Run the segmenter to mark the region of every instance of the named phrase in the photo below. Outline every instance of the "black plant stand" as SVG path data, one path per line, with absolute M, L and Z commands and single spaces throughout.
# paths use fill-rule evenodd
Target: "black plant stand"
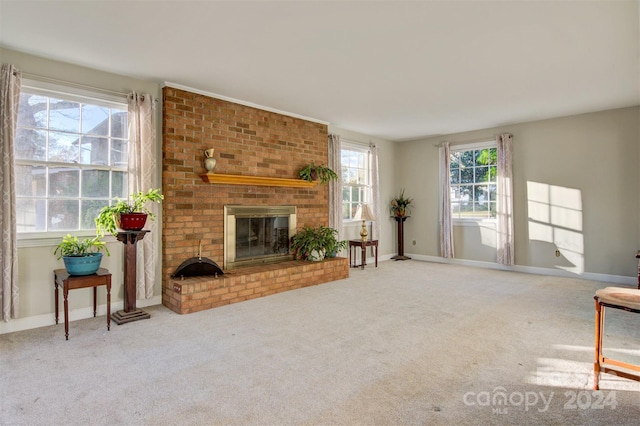
M 398 245 L 398 254 L 390 259 L 397 260 L 408 260 L 412 258 L 404 255 L 404 236 L 403 225 L 406 220 L 409 217 L 407 216 L 398 217 L 400 216 L 393 216 L 397 223 Z

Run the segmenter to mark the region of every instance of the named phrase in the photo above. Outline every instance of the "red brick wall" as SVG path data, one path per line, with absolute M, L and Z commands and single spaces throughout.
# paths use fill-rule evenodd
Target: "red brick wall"
M 163 161 L 162 182 L 164 195 L 162 244 L 163 268 L 163 289 L 168 285 L 168 278 L 184 260 L 197 255 L 199 241 L 202 240 L 202 256 L 213 260 L 223 266 L 223 206 L 227 204 L 246 205 L 294 205 L 298 207 L 297 218 L 299 228 L 306 225 L 328 225 L 328 185 L 318 185 L 310 189 L 240 185 L 225 185 L 204 183 L 198 175 L 206 172 L 203 165 L 205 149 L 214 148 L 217 164 L 214 173 L 289 178 L 295 178 L 302 167 L 312 162 L 326 165 L 328 161 L 327 126 L 320 124 L 165 86 L 163 90 Z

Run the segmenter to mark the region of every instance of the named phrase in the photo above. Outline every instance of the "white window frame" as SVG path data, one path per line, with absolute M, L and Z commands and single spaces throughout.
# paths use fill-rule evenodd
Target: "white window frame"
M 366 182 L 365 184 L 349 185 L 343 180 L 342 185 L 341 192 L 344 192 L 345 186 L 350 188 L 357 187 L 363 189 L 363 197 L 362 203 L 371 205 L 372 201 L 372 189 L 371 174 L 370 153 L 370 149 L 368 145 L 363 145 L 356 142 L 342 140 L 341 152 L 342 151 L 353 151 L 363 153 L 365 157 L 365 176 Z M 343 224 L 348 225 L 354 223 L 361 223 L 361 221 L 350 218 L 348 219 L 343 217 Z M 341 163 L 341 168 L 348 167 Z M 344 199 L 341 207 L 344 209 Z M 349 205 L 353 204 L 352 199 Z M 339 173 L 343 173 L 341 169 Z M 342 158 L 342 152 L 341 153 Z
M 485 149 L 497 148 L 497 142 L 494 140 L 489 140 L 485 141 L 467 144 L 455 145 L 450 146 L 450 153 L 460 152 Z M 452 221 L 454 226 L 477 226 L 483 224 L 496 224 L 496 218 L 476 217 L 458 218 L 453 216 L 453 211 L 452 214 Z M 446 174 L 450 180 L 450 170 L 448 170 Z M 454 207 L 451 203 L 450 208 Z
M 87 89 L 48 82 L 23 78 L 21 85 L 21 91 L 74 101 L 128 110 L 126 96 L 118 96 Z M 57 245 L 62 237 L 70 233 L 79 237 L 89 237 L 95 235 L 95 230 L 80 229 L 68 231 L 51 231 L 17 232 L 18 247 L 28 247 L 51 246 Z M 47 161 L 32 161 L 15 159 L 15 165 L 38 165 L 69 166 L 73 163 L 59 163 Z M 122 167 L 76 164 L 77 169 L 94 169 L 127 171 L 127 164 Z M 123 189 L 128 193 L 128 186 Z

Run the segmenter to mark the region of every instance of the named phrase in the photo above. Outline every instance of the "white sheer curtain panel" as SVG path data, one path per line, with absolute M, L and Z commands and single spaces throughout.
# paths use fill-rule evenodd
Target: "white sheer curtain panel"
M 381 207 L 380 196 L 378 158 L 379 157 L 377 145 L 370 145 L 370 168 L 371 174 L 372 196 L 372 209 L 375 219 L 372 223 L 372 239 L 379 240 L 380 236 Z
M 141 191 L 145 192 L 150 189 L 158 187 L 156 173 L 156 140 L 155 117 L 155 99 L 150 95 L 133 92 L 128 95 L 128 117 L 129 143 L 128 156 L 129 188 L 130 193 Z M 142 239 L 142 244 L 138 243 L 136 291 L 138 299 L 148 299 L 152 297 L 157 265 L 160 261 L 156 242 L 159 238 L 157 221 L 148 221 L 145 227 L 151 231 Z M 159 214 L 159 203 L 150 203 L 147 206 L 152 213 Z
M 448 142 L 444 142 L 439 149 L 440 175 L 440 247 L 441 257 L 448 258 L 454 258 L 453 224 L 451 206 L 450 177 L 449 173 L 450 165 L 450 146 Z
M 497 137 L 497 185 L 496 189 L 497 195 L 497 260 L 499 264 L 508 265 L 513 265 L 514 261 L 513 193 L 512 172 L 512 147 L 513 135 L 509 134 L 502 134 Z
M 10 318 L 17 318 L 19 314 L 18 267 L 16 213 L 14 153 L 15 133 L 19 103 L 21 75 L 12 64 L 2 64 L 0 71 L 0 150 L 1 154 L 0 183 L 1 198 L 0 203 L 0 263 L 2 270 L 0 290 L 0 300 L 2 304 L 2 320 L 8 322 Z
M 341 153 L 341 141 L 339 135 L 330 134 L 328 136 L 329 158 L 329 162 L 328 166 L 338 175 L 338 180 L 334 181 L 330 181 L 328 186 L 329 192 L 329 226 L 338 231 L 338 240 L 344 239 L 344 233 L 342 223 L 342 186 Z

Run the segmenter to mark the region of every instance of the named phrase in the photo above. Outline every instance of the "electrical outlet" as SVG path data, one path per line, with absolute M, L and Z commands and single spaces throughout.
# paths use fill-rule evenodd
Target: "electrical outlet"
M 559 250 L 557 249 L 556 248 L 555 255 L 556 257 L 560 257 L 561 254 Z

